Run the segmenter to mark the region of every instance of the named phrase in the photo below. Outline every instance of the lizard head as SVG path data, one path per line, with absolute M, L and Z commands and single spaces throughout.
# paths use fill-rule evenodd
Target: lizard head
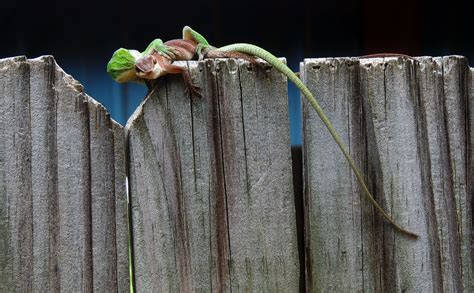
M 144 79 L 155 79 L 159 77 L 165 73 L 163 67 L 163 56 L 155 52 L 151 54 L 140 58 L 135 62 L 135 72 L 138 77 Z
M 119 83 L 133 81 L 137 81 L 137 77 L 134 68 L 136 60 L 140 58 L 141 55 L 139 51 L 121 48 L 114 52 L 114 53 L 107 65 L 107 71 L 112 78 Z
M 144 79 L 155 79 L 165 73 L 162 67 L 163 65 L 158 64 L 159 60 L 163 61 L 162 53 L 170 58 L 174 56 L 170 47 L 164 45 L 160 39 L 156 39 L 151 42 L 145 51 L 141 53 L 139 51 L 135 50 L 121 48 L 115 51 L 107 66 L 107 71 L 114 80 L 120 83 L 132 81 L 142 83 Z

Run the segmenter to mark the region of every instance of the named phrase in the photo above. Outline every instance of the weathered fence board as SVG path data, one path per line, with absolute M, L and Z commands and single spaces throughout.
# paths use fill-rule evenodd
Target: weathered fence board
M 117 292 L 129 292 L 130 288 L 129 245 L 129 214 L 128 201 L 126 187 L 126 165 L 125 133 L 123 127 L 114 121 L 112 121 L 114 151 L 115 157 L 114 156 L 115 191 L 115 223 L 116 259 L 117 263 L 116 266 Z
M 425 151 L 419 142 L 421 135 L 420 108 L 417 90 L 415 66 L 413 62 L 396 59 L 388 61 L 366 61 L 361 64 L 361 95 L 365 106 L 368 148 L 368 158 L 367 163 L 373 192 L 377 195 L 383 206 L 395 220 L 405 227 L 418 233 L 421 237 L 415 240 L 400 234 L 379 222 L 378 227 L 385 228 L 377 234 L 383 242 L 379 256 L 382 261 L 380 280 L 382 290 L 411 291 L 419 292 L 426 291 L 436 291 L 436 280 L 433 270 L 433 257 L 430 250 L 427 218 L 432 208 L 423 201 L 429 197 L 426 181 L 425 162 L 421 160 Z
M 170 76 L 153 91 L 133 116 L 128 125 L 129 165 L 136 289 L 140 291 L 252 291 L 297 291 L 299 275 L 290 155 L 286 80 L 273 70 L 255 72 L 234 60 L 209 60 L 204 63 L 190 63 L 190 71 L 195 82 L 199 82 L 202 89 L 202 99 L 191 100 L 184 90 L 180 77 Z
M 1 239 L 2 243 L 2 254 L 0 258 L 2 273 L 0 280 L 1 291 L 7 291 L 13 289 L 20 291 L 32 291 L 33 283 L 30 278 L 33 274 L 33 249 L 32 245 L 33 239 L 32 193 L 31 162 L 31 130 L 29 126 L 29 65 L 21 59 L 15 59 L 1 62 L 1 81 L 0 92 L 2 99 L 0 106 L 1 122 L 1 144 L 0 148 L 1 174 L 0 178 L 1 203 L 0 207 L 2 223 Z
M 121 255 L 116 252 L 117 242 L 127 244 L 127 229 L 122 221 L 118 240 L 116 234 L 116 209 L 126 213 L 125 190 L 115 190 L 115 185 L 124 187 L 125 168 L 123 147 L 118 146 L 124 142 L 123 129 L 113 124 L 104 108 L 85 95 L 81 86 L 58 67 L 51 56 L 30 60 L 23 57 L 0 60 L 0 228 L 1 241 L 0 258 L 0 291 L 82 291 L 87 292 L 117 290 L 117 255 L 125 259 L 120 260 L 121 284 L 128 289 L 128 272 L 128 254 L 121 249 Z M 114 152 L 115 143 L 119 152 Z M 122 197 L 116 201 L 116 195 Z
M 361 168 L 366 173 L 369 185 L 378 200 L 397 222 L 420 235 L 417 241 L 396 232 L 385 222 L 381 227 L 381 219 L 363 197 L 356 181 L 336 146 L 308 104 L 304 103 L 304 157 L 307 264 L 307 288 L 312 291 L 415 291 L 473 291 L 472 260 L 472 168 L 469 158 L 468 126 L 469 120 L 468 101 L 471 97 L 471 78 L 466 60 L 458 57 L 408 59 L 400 58 L 372 59 L 307 59 L 302 66 L 303 79 L 317 96 Z
M 474 218 L 474 162 L 474 69 L 471 67 L 470 72 L 471 81 L 470 94 L 468 98 L 468 130 L 469 128 L 468 136 L 469 140 L 468 141 L 468 164 L 467 181 L 468 185 L 467 189 L 468 191 L 467 195 L 471 202 L 471 206 L 470 215 L 466 215 L 471 217 L 471 256 L 471 261 L 474 262 Z M 474 291 L 474 264 L 471 263 L 469 278 L 467 281 L 470 282 L 470 287 L 466 286 L 472 291 Z M 469 245 L 469 242 L 464 242 L 463 245 Z M 470 219 L 463 219 L 463 221 L 467 221 Z
M 449 166 L 449 155 L 447 151 L 446 128 L 445 116 L 442 61 L 439 57 L 432 60 L 424 60 L 419 65 L 418 75 L 419 83 L 420 116 L 421 120 L 420 128 L 425 130 L 420 133 L 420 140 L 425 144 L 423 161 L 428 163 L 423 172 L 428 175 L 430 174 L 431 190 L 427 190 L 427 198 L 433 197 L 433 208 L 437 212 L 432 211 L 428 214 L 430 222 L 437 225 L 430 225 L 428 233 L 432 235 L 439 234 L 439 243 L 434 242 L 431 250 L 434 274 L 442 276 L 443 283 L 436 284 L 437 289 L 443 288 L 443 291 L 452 292 L 461 291 L 459 265 L 453 265 L 451 258 L 441 257 L 441 255 L 457 255 L 452 253 L 459 244 L 459 240 L 452 225 L 455 224 L 453 216 L 455 212 L 451 197 L 452 192 L 451 181 L 446 180 L 450 173 Z
M 360 291 L 364 290 L 364 284 L 370 283 L 372 276 L 359 273 L 363 270 L 377 271 L 376 255 L 373 248 L 362 245 L 366 242 L 372 242 L 372 231 L 365 231 L 372 225 L 370 217 L 366 217 L 361 209 L 360 190 L 345 159 L 313 109 L 304 104 L 304 147 L 305 197 L 305 215 L 307 255 L 307 283 L 309 291 L 322 292 L 326 291 L 343 292 Z M 329 117 L 350 150 L 351 155 L 360 167 L 365 160 L 365 142 L 362 124 L 362 108 L 359 89 L 359 72 L 357 59 L 325 59 L 312 61 L 307 60 L 301 70 L 302 78 L 321 103 Z
M 474 264 L 474 252 L 469 244 L 473 243 L 473 228 L 472 224 L 473 214 L 472 198 L 474 194 L 472 193 L 474 182 L 468 180 L 469 176 L 468 172 L 469 160 L 468 152 L 474 145 L 468 145 L 469 123 L 469 119 L 468 100 L 472 100 L 470 70 L 464 57 L 446 57 L 442 59 L 443 74 L 445 118 L 444 122 L 447 128 L 446 139 L 448 147 L 448 159 L 446 163 L 449 167 L 450 171 L 445 178 L 451 185 L 450 194 L 443 197 L 448 203 L 443 208 L 450 209 L 452 213 L 447 226 L 438 228 L 439 237 L 453 238 L 453 246 L 450 250 L 442 251 L 441 259 L 445 260 L 449 255 L 453 270 L 451 274 L 455 275 L 451 288 L 462 288 L 467 291 L 474 291 L 474 278 L 473 274 Z

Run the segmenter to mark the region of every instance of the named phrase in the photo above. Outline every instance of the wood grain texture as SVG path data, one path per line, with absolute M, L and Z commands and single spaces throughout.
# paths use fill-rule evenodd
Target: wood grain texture
M 114 140 L 113 125 L 108 113 L 103 106 L 91 100 L 87 102 L 89 110 L 89 121 L 90 171 L 89 175 L 91 180 L 91 206 L 92 228 L 92 236 L 93 284 L 93 291 L 107 291 L 117 287 L 117 265 L 116 234 L 116 217 L 115 174 L 114 170 L 115 166 Z
M 449 229 L 449 236 L 458 240 L 457 249 L 453 249 L 451 256 L 460 267 L 455 269 L 461 274 L 460 281 L 465 292 L 474 290 L 474 261 L 472 248 L 473 238 L 473 198 L 474 194 L 472 193 L 474 182 L 468 180 L 470 176 L 468 172 L 470 164 L 469 160 L 473 160 L 474 158 L 469 156 L 469 150 L 473 147 L 469 145 L 469 120 L 468 101 L 472 100 L 470 68 L 466 59 L 460 56 L 453 56 L 451 57 L 442 57 L 443 72 L 445 119 L 447 131 L 446 139 L 448 146 L 449 166 L 451 170 L 450 175 L 444 180 L 451 180 L 452 190 L 450 198 L 454 205 L 453 207 L 455 212 L 453 216 L 451 226 L 443 229 Z M 457 282 L 453 286 L 459 286 Z
M 474 182 L 474 69 L 470 67 L 470 75 L 471 81 L 470 94 L 468 100 L 468 118 L 469 124 L 468 131 L 469 129 L 468 136 L 469 140 L 468 142 L 469 146 L 468 148 L 469 152 L 468 155 L 469 161 L 467 177 L 468 187 L 468 191 L 467 195 L 471 202 L 471 226 L 471 243 L 471 261 L 474 261 L 474 240 L 472 240 L 474 237 L 474 225 L 473 221 L 474 206 L 474 184 L 471 182 Z M 474 270 L 473 265 L 471 262 L 470 273 L 470 280 L 468 277 L 468 281 L 470 281 L 470 285 L 466 286 L 467 290 L 474 291 Z M 470 261 L 467 261 L 468 266 Z
M 415 240 L 399 234 L 385 224 L 380 234 L 383 243 L 381 256 L 382 260 L 381 282 L 383 290 L 410 291 L 435 291 L 437 279 L 432 270 L 429 240 L 427 219 L 430 209 L 423 200 L 429 198 L 425 176 L 423 169 L 425 162 L 422 161 L 423 151 L 419 143 L 420 135 L 420 107 L 417 92 L 416 76 L 414 63 L 403 59 L 380 59 L 368 64 L 363 62 L 361 69 L 361 92 L 365 107 L 367 130 L 369 175 L 372 180 L 373 190 L 383 206 L 395 220 L 403 226 L 420 234 L 420 238 Z
M 426 186 L 428 190 L 428 196 L 433 200 L 430 213 L 428 213 L 430 225 L 428 235 L 438 235 L 438 241 L 432 242 L 431 253 L 433 257 L 433 269 L 437 276 L 442 276 L 443 283 L 438 278 L 437 290 L 448 292 L 460 291 L 460 265 L 454 263 L 449 255 L 459 257 L 458 247 L 459 239 L 454 232 L 453 226 L 455 222 L 453 216 L 455 212 L 451 195 L 453 191 L 451 181 L 446 179 L 451 172 L 449 166 L 449 155 L 447 151 L 446 128 L 444 99 L 442 58 L 427 59 L 420 59 L 417 75 L 419 80 L 419 96 L 421 108 L 420 114 L 421 124 L 420 139 L 425 146 L 422 153 L 424 162 L 429 162 L 423 171 L 426 176 L 425 180 L 432 183 Z
M 315 291 L 387 291 L 440 292 L 471 291 L 473 282 L 472 269 L 472 181 L 468 167 L 473 165 L 469 156 L 469 121 L 468 101 L 471 96 L 471 76 L 466 60 L 456 56 L 439 58 L 422 57 L 415 59 L 396 58 L 364 59 L 307 59 L 302 65 L 303 79 L 317 96 L 363 172 L 376 198 L 397 222 L 420 235 L 417 241 L 396 232 L 376 214 L 361 193 L 356 181 L 335 145 L 308 104 L 303 105 L 305 185 L 307 289 Z
M 291 171 L 286 80 L 272 69 L 255 71 L 231 59 L 189 63 L 189 69 L 194 81 L 202 87 L 202 99 L 191 100 L 185 92 L 180 76 L 170 76 L 160 81 L 127 124 L 129 152 L 129 173 L 132 214 L 136 290 L 160 292 L 189 292 L 270 291 L 294 292 L 298 290 L 299 274 Z
M 303 115 L 304 127 L 304 144 L 305 214 L 307 257 L 307 287 L 310 292 L 353 292 L 366 290 L 364 285 L 372 281 L 372 276 L 360 273 L 364 271 L 372 272 L 378 270 L 376 248 L 364 246 L 365 242 L 372 242 L 372 211 L 368 209 L 363 210 L 364 203 L 359 186 L 348 165 L 334 141 L 309 104 L 305 103 Z M 359 88 L 359 71 L 357 59 L 328 59 L 306 60 L 302 69 L 302 78 L 321 103 L 323 108 L 348 147 L 353 158 L 359 166 L 365 161 L 365 130 L 362 124 L 362 107 Z
M 64 98 L 57 100 L 57 119 L 56 123 L 57 131 L 56 135 L 58 156 L 57 160 L 58 176 L 58 214 L 67 216 L 59 216 L 59 221 L 53 225 L 59 225 L 58 247 L 55 251 L 58 255 L 59 288 L 70 288 L 74 291 L 84 291 L 88 292 L 93 290 L 92 247 L 91 191 L 89 133 L 89 114 L 87 102 L 80 85 L 69 77 L 58 73 L 54 85 Z
M 59 231 L 53 224 L 59 222 L 58 203 L 58 180 L 57 155 L 57 143 L 56 139 L 57 127 L 57 107 L 56 94 L 53 87 L 55 83 L 56 69 L 53 58 L 46 57 L 42 60 L 29 61 L 30 72 L 37 73 L 30 78 L 30 105 L 32 136 L 32 174 L 34 237 L 34 278 L 33 291 L 59 291 L 59 277 L 55 272 L 58 268 L 58 255 L 55 251 L 58 247 L 58 236 Z
M 114 135 L 111 121 L 103 107 L 83 93 L 82 86 L 59 68 L 52 57 L 48 56 L 30 60 L 20 57 L 0 60 L 0 129 L 0 232 L 1 238 L 0 267 L 0 291 L 70 292 L 75 291 L 83 292 L 117 290 L 117 264 L 115 218 L 115 159 L 121 160 L 119 174 L 125 175 L 124 152 L 116 154 L 114 150 Z M 129 263 L 125 260 L 121 262 L 122 270 L 126 271 Z M 114 133 L 122 135 L 119 140 L 123 145 L 123 132 L 120 128 Z M 122 237 L 123 245 L 127 245 L 126 237 Z
M 114 137 L 113 141 L 114 153 L 114 170 L 115 212 L 115 230 L 116 252 L 116 268 L 117 290 L 119 292 L 129 292 L 130 288 L 129 257 L 129 211 L 128 200 L 126 188 L 126 171 L 125 134 L 124 127 L 114 121 L 112 121 L 112 129 Z
M 1 237 L 2 247 L 0 259 L 0 291 L 31 291 L 33 287 L 33 240 L 33 231 L 32 180 L 31 176 L 32 170 L 31 160 L 32 156 L 31 143 L 32 131 L 30 127 L 29 85 L 30 75 L 30 68 L 25 58 L 20 57 L 12 59 L 0 60 L 0 91 L 1 96 L 0 107 L 1 121 L 0 156 L 1 166 L 0 185 Z

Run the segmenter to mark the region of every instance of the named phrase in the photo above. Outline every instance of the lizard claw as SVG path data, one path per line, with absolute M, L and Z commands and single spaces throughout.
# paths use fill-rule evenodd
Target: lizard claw
M 185 93 L 190 95 L 193 100 L 197 98 L 201 98 L 201 88 L 193 83 L 192 77 L 191 76 L 187 70 L 183 70 L 182 73 L 183 80 L 185 85 Z

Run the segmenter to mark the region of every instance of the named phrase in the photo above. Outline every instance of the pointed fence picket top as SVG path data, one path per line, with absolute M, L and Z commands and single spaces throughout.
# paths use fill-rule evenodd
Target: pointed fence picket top
M 123 128 L 110 119 L 106 109 L 82 92 L 83 87 L 60 69 L 51 56 L 28 60 L 24 57 L 0 59 L 0 292 L 35 292 L 96 292 L 115 291 L 126 292 L 129 288 L 127 226 L 127 202 L 125 190 L 125 138 Z
M 137 291 L 150 292 L 238 292 L 242 291 L 265 292 L 297 292 L 299 284 L 299 268 L 292 180 L 286 78 L 273 69 L 257 70 L 245 63 L 238 63 L 234 59 L 200 62 L 189 62 L 189 69 L 194 81 L 202 88 L 202 98 L 192 100 L 185 90 L 180 76 L 170 76 L 159 82 L 127 124 L 129 153 L 130 195 L 131 200 L 135 283 Z
M 311 292 L 399 291 L 404 292 L 457 292 L 474 290 L 472 241 L 473 237 L 472 217 L 473 175 L 473 119 L 472 76 L 467 62 L 463 57 L 452 56 L 439 58 L 422 57 L 414 58 L 359 59 L 355 58 L 307 59 L 301 64 L 302 79 L 321 102 L 323 109 L 328 115 L 366 177 L 369 187 L 377 199 L 398 223 L 421 236 L 416 240 L 396 231 L 379 216 L 365 198 L 355 178 L 334 142 L 309 105 L 304 102 L 304 158 L 307 289 Z

